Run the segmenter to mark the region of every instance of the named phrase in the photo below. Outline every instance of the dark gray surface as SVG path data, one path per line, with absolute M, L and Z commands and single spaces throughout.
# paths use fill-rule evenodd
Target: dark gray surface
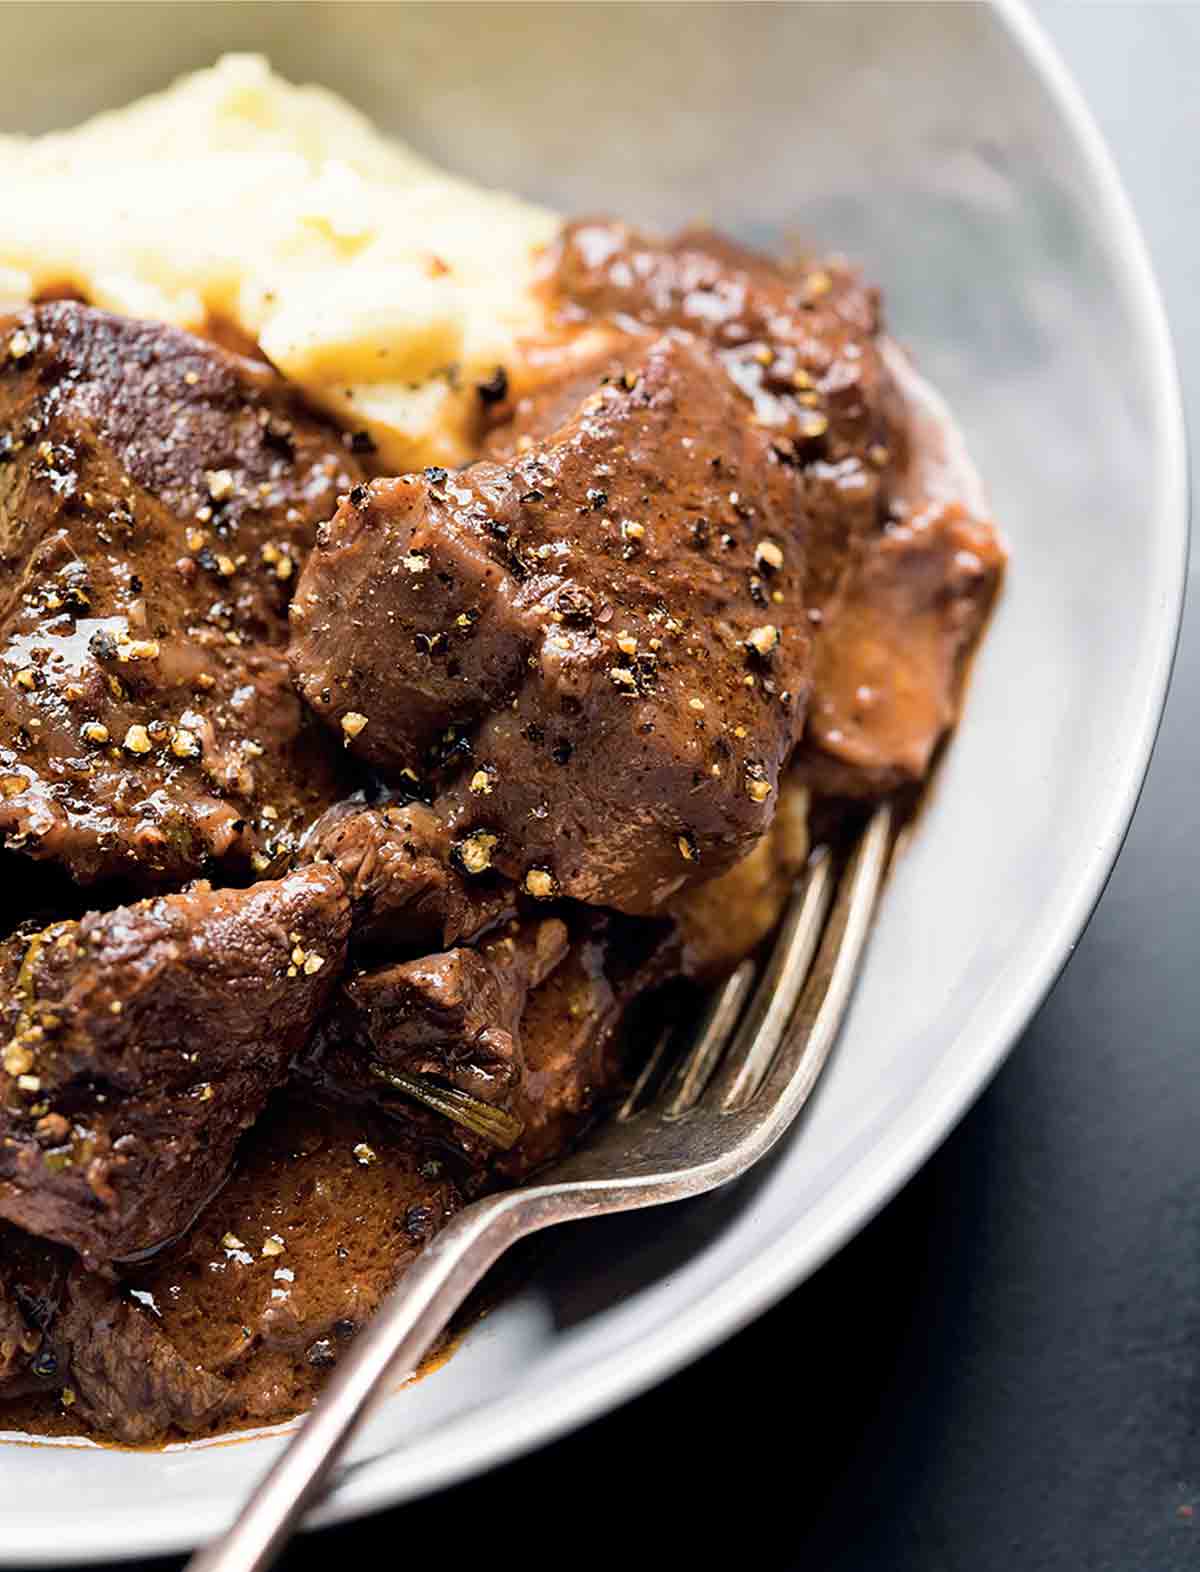
M 291 1568 L 404 1564 L 441 1552 L 445 1565 L 561 1567 L 603 1556 L 614 1567 L 751 1567 L 1036 1572 L 1038 1568 L 1162 1572 L 1200 1565 L 1200 1052 L 1200 747 L 1200 612 L 1193 595 L 1162 735 L 1137 817 L 1111 884 L 1069 968 L 1001 1075 L 941 1151 L 876 1222 L 820 1274 L 746 1332 L 658 1390 L 546 1451 L 427 1501 L 298 1543 L 283 1563 Z M 1200 6 L 1041 6 L 1040 10 L 1110 140 L 1151 245 L 1171 316 L 1189 409 L 1200 410 Z

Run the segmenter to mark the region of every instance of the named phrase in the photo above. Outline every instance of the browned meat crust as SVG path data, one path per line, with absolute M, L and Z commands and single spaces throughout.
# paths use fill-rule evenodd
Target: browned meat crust
M 323 1033 L 330 1046 L 322 1072 L 375 1091 L 369 1066 L 410 1075 L 433 1076 L 485 1102 L 508 1102 L 524 1075 L 519 1026 L 529 996 L 566 956 L 569 942 L 566 925 L 556 917 L 524 924 L 513 922 L 504 933 L 482 941 L 477 949 L 461 948 L 356 973 L 347 980 Z
M 205 886 L 49 928 L 30 941 L 8 940 L 1 963 L 16 982 L 5 994 L 3 1023 L 8 1040 L 0 1066 L 0 1215 L 32 1233 L 69 1244 L 95 1264 L 158 1246 L 189 1225 L 228 1171 L 236 1143 L 286 1074 L 341 968 L 349 922 L 348 903 L 335 870 L 312 867 L 243 891 L 213 891 Z
M 611 319 L 623 325 L 683 328 L 709 342 L 723 370 L 750 402 L 753 420 L 795 469 L 799 500 L 794 528 L 801 533 L 807 555 L 806 603 L 819 610 L 834 596 L 843 581 L 852 542 L 875 527 L 894 467 L 903 457 L 904 429 L 879 349 L 880 316 L 878 296 L 852 269 L 834 262 L 783 264 L 706 229 L 688 230 L 665 242 L 609 220 L 585 220 L 568 225 L 547 261 L 547 285 L 565 323 Z
M 146 1312 L 102 1278 L 76 1269 L 69 1278 L 63 1311 L 53 1331 L 71 1400 L 81 1422 L 125 1444 L 144 1444 L 170 1433 L 195 1434 L 218 1417 L 228 1402 L 228 1383 L 186 1359 Z
M 944 416 L 894 347 L 881 338 L 878 297 L 844 266 L 819 263 L 789 269 L 705 231 L 687 232 L 664 245 L 611 222 L 582 222 L 567 227 L 547 271 L 563 315 L 685 327 L 712 340 L 724 368 L 754 404 L 754 416 L 790 445 L 799 470 L 803 527 L 808 559 L 805 599 L 815 639 L 809 716 L 802 756 L 802 774 L 819 794 L 873 797 L 923 778 L 937 744 L 958 718 L 965 660 L 978 639 L 1003 573 L 1004 551 L 989 523 L 965 511 L 983 505 L 964 455 L 950 454 Z M 805 442 L 803 432 L 820 428 L 819 437 Z
M 497 920 L 514 905 L 514 891 L 498 883 L 464 878 L 452 864 L 450 834 L 444 822 L 427 806 L 418 802 L 386 801 L 368 804 L 359 797 L 335 805 L 314 822 L 300 849 L 301 862 L 330 862 L 342 875 L 353 903 L 352 939 L 356 952 L 378 951 L 390 954 L 421 954 L 468 939 Z
M 835 797 L 873 797 L 920 781 L 928 771 L 936 746 L 958 718 L 965 663 L 977 642 L 997 592 L 1003 568 L 1003 553 L 990 527 L 965 516 L 957 504 L 948 504 L 891 526 L 865 546 L 839 604 L 817 644 L 813 698 L 799 771 L 818 794 Z
M 280 865 L 309 818 L 337 796 L 334 754 L 307 720 L 291 687 L 283 654 L 289 596 L 315 528 L 359 475 L 336 432 L 309 415 L 271 369 L 164 326 L 121 319 L 71 301 L 32 308 L 0 322 L 0 689 L 0 837 L 30 856 L 59 860 L 81 882 L 117 874 L 145 888 L 194 875 L 214 863 L 234 875 Z
M 125 1288 L 146 1296 L 139 1302 L 187 1364 L 219 1379 L 227 1390 L 219 1418 L 227 1424 L 266 1423 L 288 1417 L 311 1400 L 340 1353 L 408 1264 L 462 1204 L 461 1191 L 435 1148 L 416 1143 L 368 1110 L 326 1108 L 306 1098 L 283 1096 L 268 1110 L 244 1146 L 237 1171 L 188 1236 L 146 1265 L 124 1273 Z
M 457 771 L 435 805 L 450 827 L 461 866 L 471 873 L 494 867 L 535 898 L 560 894 L 633 912 L 652 909 L 692 876 L 720 872 L 771 822 L 773 793 L 802 713 L 808 640 L 802 597 L 804 546 L 794 529 L 795 475 L 741 410 L 741 396 L 696 340 L 670 333 L 604 362 L 569 422 L 508 466 L 482 463 L 453 478 L 440 471 L 378 483 L 350 496 L 309 560 L 295 603 L 293 659 L 305 698 L 351 736 L 351 747 L 386 772 L 425 774 L 432 755 L 450 754 L 434 778 Z

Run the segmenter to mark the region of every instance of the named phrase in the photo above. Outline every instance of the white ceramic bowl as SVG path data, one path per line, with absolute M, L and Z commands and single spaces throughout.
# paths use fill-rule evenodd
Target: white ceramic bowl
M 778 244 L 799 231 L 862 258 L 886 288 L 891 325 L 959 414 L 1014 552 L 1009 586 L 976 670 L 968 712 L 917 836 L 891 884 L 848 1028 L 809 1112 L 764 1170 L 728 1192 L 663 1212 L 590 1224 L 560 1236 L 528 1289 L 478 1327 L 448 1366 L 385 1405 L 361 1438 L 326 1520 L 390 1504 L 495 1463 L 632 1395 L 736 1328 L 818 1265 L 895 1191 L 952 1126 L 1001 1062 L 1075 944 L 1119 849 L 1143 776 L 1166 689 L 1181 603 L 1187 542 L 1181 409 L 1163 315 L 1139 235 L 1101 141 L 1058 61 L 1025 13 L 955 6 L 387 7 L 210 4 L 205 6 L 5 6 L 5 128 L 57 126 L 145 91 L 231 47 L 265 49 L 287 76 L 323 80 L 451 166 L 577 210 L 610 210 L 664 224 L 707 214 L 752 240 Z M 188 1545 L 219 1529 L 278 1440 L 134 1454 L 52 1444 L 0 1448 L 4 1501 L 0 1561 L 29 1563 L 143 1554 Z

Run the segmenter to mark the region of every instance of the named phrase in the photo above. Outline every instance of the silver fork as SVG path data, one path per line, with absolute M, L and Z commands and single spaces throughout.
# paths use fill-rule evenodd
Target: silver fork
M 769 1151 L 792 1123 L 822 1072 L 848 1005 L 890 854 L 893 810 L 886 803 L 875 810 L 856 842 L 839 879 L 828 848 L 815 852 L 792 898 L 757 986 L 755 964 L 745 960 L 714 994 L 688 1050 L 672 1061 L 669 1035 L 662 1036 L 619 1112 L 536 1184 L 486 1197 L 464 1208 L 414 1262 L 345 1358 L 323 1395 L 222 1538 L 192 1557 L 186 1572 L 258 1572 L 270 1565 L 313 1502 L 373 1402 L 385 1391 L 390 1373 L 414 1371 L 466 1297 L 496 1260 L 517 1240 L 556 1223 L 682 1199 L 714 1189 L 743 1174 Z

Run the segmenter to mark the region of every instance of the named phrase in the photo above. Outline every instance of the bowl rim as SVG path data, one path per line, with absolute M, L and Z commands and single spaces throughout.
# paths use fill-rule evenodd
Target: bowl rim
M 820 1266 L 890 1200 L 952 1130 L 992 1078 L 1059 976 L 1095 909 L 1123 845 L 1145 780 L 1167 697 L 1183 613 L 1189 545 L 1187 449 L 1183 401 L 1166 315 L 1147 248 L 1119 173 L 1098 126 L 1055 46 L 1023 0 L 992 0 L 992 9 L 1052 101 L 1088 167 L 1097 192 L 1096 224 L 1109 236 L 1149 364 L 1155 411 L 1156 470 L 1162 485 L 1157 531 L 1162 541 L 1162 616 L 1156 626 L 1146 704 L 1137 731 L 1127 738 L 1122 767 L 1110 792 L 1107 820 L 1059 913 L 1052 937 L 1025 987 L 983 1025 L 971 1056 L 952 1056 L 910 1106 L 910 1116 L 861 1155 L 837 1189 L 680 1318 L 595 1361 L 556 1393 L 553 1401 L 517 1391 L 472 1417 L 468 1436 L 454 1423 L 423 1439 L 419 1449 L 387 1452 L 352 1466 L 331 1498 L 305 1525 L 318 1528 L 354 1518 L 447 1486 L 547 1443 L 650 1388 L 740 1329 Z M 132 1538 L 125 1512 L 76 1523 L 67 1512 L 41 1543 L 0 1546 L 0 1564 L 51 1565 L 149 1556 L 183 1550 L 220 1530 L 228 1515 L 228 1502 L 216 1497 L 145 1512 Z

